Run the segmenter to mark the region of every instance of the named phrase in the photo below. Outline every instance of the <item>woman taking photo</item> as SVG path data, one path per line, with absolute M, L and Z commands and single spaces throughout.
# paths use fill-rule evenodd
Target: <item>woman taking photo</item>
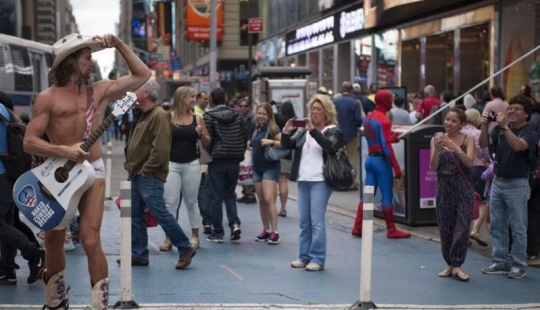
M 325 182 L 323 174 L 323 166 L 328 153 L 335 154 L 344 145 L 342 132 L 337 126 L 336 110 L 330 98 L 324 95 L 315 95 L 308 104 L 309 117 L 304 120 L 305 124 L 291 137 L 291 133 L 297 127 L 293 125 L 293 119 L 288 120 L 283 131 L 281 144 L 283 148 L 295 150 L 291 171 L 290 180 L 298 182 L 298 203 L 300 234 L 299 239 L 299 258 L 291 263 L 292 268 L 304 268 L 309 271 L 324 270 L 326 254 L 326 236 L 325 217 L 327 206 L 332 190 Z
M 271 105 L 267 103 L 263 103 L 257 110 L 253 121 L 255 125 L 255 130 L 250 145 L 252 149 L 253 165 L 253 179 L 257 196 L 259 201 L 260 213 L 263 226 L 263 232 L 254 239 L 260 242 L 267 242 L 270 244 L 278 244 L 280 239 L 277 227 L 277 214 L 276 203 L 277 185 L 280 173 L 280 161 L 270 161 L 265 158 L 265 146 L 280 147 L 281 134 L 275 122 Z
M 201 220 L 199 212 L 197 197 L 202 174 L 198 156 L 198 140 L 200 139 L 205 148 L 210 142 L 210 137 L 207 132 L 205 123 L 200 115 L 196 115 L 193 111 L 193 104 L 195 101 L 195 91 L 190 87 L 182 86 L 175 91 L 171 113 L 172 135 L 169 167 L 169 171 L 166 182 L 164 186 L 164 197 L 167 208 L 173 215 L 177 213 L 180 206 L 180 198 L 182 197 L 186 206 L 189 220 L 192 231 L 192 236 L 191 243 L 195 250 L 199 248 L 200 241 L 198 233 Z M 168 236 L 160 247 L 160 251 L 169 251 L 172 246 L 171 242 Z
M 468 170 L 473 166 L 473 160 L 475 152 L 474 138 L 460 132 L 466 121 L 465 111 L 454 107 L 448 112 L 444 124 L 446 134 L 438 133 L 431 139 L 431 148 L 430 169 L 437 172 L 436 214 L 440 234 L 442 255 L 448 266 L 437 275 L 441 277 L 454 277 L 461 281 L 469 281 L 469 276 L 461 269 L 466 257 L 473 206 L 473 195 L 474 191 Z

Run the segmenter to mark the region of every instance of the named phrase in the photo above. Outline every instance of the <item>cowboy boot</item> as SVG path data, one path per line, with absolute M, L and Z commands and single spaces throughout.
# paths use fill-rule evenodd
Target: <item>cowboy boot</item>
M 63 271 L 56 274 L 50 278 L 46 282 L 46 269 L 42 277 L 46 298 L 46 304 L 42 309 L 60 309 L 65 310 L 69 309 L 69 299 L 68 292 L 70 288 L 66 287 L 64 278 Z
M 406 238 L 410 238 L 411 234 L 410 233 L 398 230 L 395 225 L 394 220 L 393 210 L 393 206 L 383 206 L 382 208 L 386 222 L 387 230 L 387 238 L 392 239 Z
M 108 310 L 109 294 L 109 279 L 105 278 L 97 282 L 92 289 L 91 294 L 91 301 L 90 310 Z
M 172 243 L 169 237 L 167 236 L 162 245 L 159 247 L 160 251 L 170 251 L 172 248 Z
M 363 211 L 363 203 L 364 202 L 360 201 L 357 208 L 357 212 L 353 228 L 351 232 L 352 235 L 358 237 L 362 237 Z

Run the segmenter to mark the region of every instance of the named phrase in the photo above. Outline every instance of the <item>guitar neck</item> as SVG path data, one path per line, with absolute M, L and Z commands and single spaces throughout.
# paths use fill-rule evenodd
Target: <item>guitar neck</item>
M 103 121 L 101 125 L 93 132 L 91 134 L 85 142 L 81 147 L 86 153 L 96 141 L 100 138 L 103 133 L 115 119 L 115 115 L 111 112 Z
M 101 125 L 91 134 L 85 142 L 85 143 L 81 145 L 81 149 L 87 152 L 96 141 L 100 138 L 103 133 L 114 120 L 117 117 L 112 113 L 110 113 L 103 121 Z M 71 170 L 77 163 L 72 161 L 68 161 L 64 166 L 68 171 L 72 171 Z

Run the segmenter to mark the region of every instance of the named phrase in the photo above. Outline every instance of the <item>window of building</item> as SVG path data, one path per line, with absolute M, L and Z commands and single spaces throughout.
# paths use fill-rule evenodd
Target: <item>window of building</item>
M 268 18 L 269 20 L 268 25 L 269 27 L 268 32 L 268 36 L 271 36 L 275 34 L 280 30 L 279 27 L 279 17 L 278 19 L 280 7 L 279 6 L 280 3 L 277 1 L 267 1 L 268 5 Z
M 421 77 L 420 73 L 421 63 L 421 45 L 419 39 L 414 39 L 412 40 L 402 41 L 401 46 L 401 86 L 406 87 L 409 93 L 416 93 L 420 91 L 421 87 Z
M 466 91 L 473 87 L 490 75 L 490 54 L 489 25 L 487 23 L 471 27 L 460 29 L 460 52 L 459 56 L 460 60 L 460 82 L 459 89 Z M 484 84 L 479 90 L 480 92 L 488 90 L 488 84 Z
M 310 80 L 318 85 L 319 81 L 319 52 L 318 50 L 309 53 L 309 66 L 312 71 L 310 76 Z
M 333 90 L 334 76 L 334 50 L 333 46 L 328 48 L 324 48 L 322 51 L 323 69 L 322 75 L 323 73 L 322 80 L 322 86 L 326 87 L 329 90 Z
M 239 40 L 240 46 L 248 46 L 248 24 L 249 18 L 258 17 L 259 12 L 258 7 L 258 0 L 245 0 L 240 2 L 240 21 L 239 25 L 240 31 L 240 36 Z M 258 34 L 252 34 L 252 44 L 255 44 L 258 40 Z
M 363 91 L 367 91 L 369 88 L 369 86 L 372 82 L 372 72 L 373 64 L 371 60 L 372 56 L 372 37 L 368 36 L 359 40 L 354 40 L 354 57 L 355 61 L 354 72 L 354 81 L 360 84 Z
M 500 68 L 505 67 L 521 56 L 527 53 L 540 44 L 540 5 L 537 1 L 523 0 L 502 0 L 501 34 L 502 40 L 500 58 Z M 530 85 L 532 89 L 532 94 L 538 102 L 540 99 L 540 50 L 536 52 L 512 67 L 502 75 L 502 86 L 507 98 L 511 98 L 519 93 L 522 85 Z
M 387 87 L 396 86 L 397 82 L 396 74 L 397 58 L 397 49 L 398 31 L 394 29 L 375 35 L 375 48 L 376 46 L 375 54 L 377 69 L 376 76 L 377 74 L 377 84 L 381 87 Z
M 426 42 L 425 85 L 433 85 L 438 93 L 440 93 L 445 90 L 453 91 L 454 87 L 454 32 L 447 32 L 438 34 L 426 37 Z

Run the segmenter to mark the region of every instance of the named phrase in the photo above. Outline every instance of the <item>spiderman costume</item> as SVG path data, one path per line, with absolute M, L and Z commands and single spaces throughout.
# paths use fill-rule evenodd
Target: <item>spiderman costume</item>
M 402 173 L 394 153 L 391 143 L 399 142 L 399 136 L 391 133 L 392 124 L 386 114 L 392 107 L 392 95 L 389 91 L 381 90 L 375 94 L 376 109 L 365 118 L 364 125 L 364 132 L 367 142 L 369 155 L 365 162 L 365 166 L 366 176 L 364 185 L 380 188 L 382 196 L 382 209 L 386 221 L 387 233 L 387 238 L 410 238 L 410 233 L 398 230 L 395 225 L 394 220 L 392 200 L 393 196 L 393 179 L 401 179 Z M 351 233 L 355 236 L 362 237 L 363 203 L 364 202 L 360 201 L 358 207 L 354 226 Z

